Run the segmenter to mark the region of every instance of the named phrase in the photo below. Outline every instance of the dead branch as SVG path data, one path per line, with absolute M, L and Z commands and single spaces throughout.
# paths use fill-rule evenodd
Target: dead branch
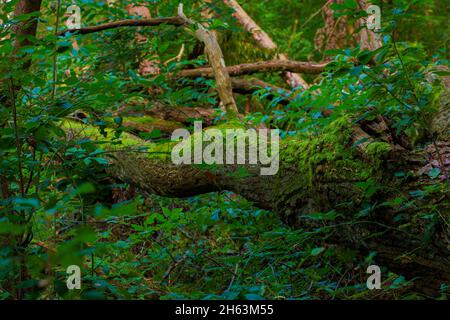
M 212 32 L 204 27 L 200 24 L 193 21 L 185 16 L 183 10 L 183 5 L 180 3 L 178 11 L 178 16 L 184 21 L 186 25 L 194 26 L 196 28 L 195 35 L 199 40 L 205 44 L 205 51 L 210 65 L 211 75 L 216 81 L 217 91 L 220 99 L 223 104 L 228 115 L 234 115 L 238 114 L 238 109 L 233 96 L 230 76 L 225 64 L 222 51 L 218 43 L 217 39 Z
M 263 61 L 252 63 L 248 63 L 226 67 L 227 70 L 230 76 L 237 76 L 248 75 L 261 72 L 273 72 L 286 71 L 310 74 L 320 74 L 328 63 L 316 63 L 296 61 L 270 60 L 272 61 Z M 179 77 L 193 78 L 198 77 L 212 78 L 214 76 L 212 68 L 206 67 L 202 68 L 190 69 L 179 71 L 176 76 Z
M 83 35 L 121 27 L 130 27 L 151 26 L 168 25 L 181 26 L 185 24 L 183 20 L 177 16 L 175 17 L 158 18 L 148 19 L 130 19 L 117 21 L 103 24 L 95 26 L 91 26 L 77 29 L 69 29 L 61 31 L 56 35 L 60 36 L 64 36 L 69 33 L 74 33 Z

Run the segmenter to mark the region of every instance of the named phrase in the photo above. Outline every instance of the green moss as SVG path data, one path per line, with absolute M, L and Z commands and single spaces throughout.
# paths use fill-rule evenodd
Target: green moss
M 371 158 L 375 159 L 379 159 L 390 152 L 391 151 L 391 147 L 389 143 L 383 142 L 373 142 L 369 144 L 368 144 L 365 151 Z
M 87 137 L 94 141 L 102 141 L 105 145 L 109 146 L 113 145 L 113 139 L 115 130 L 110 128 L 105 129 L 106 136 L 100 133 L 99 129 L 89 125 L 87 125 L 78 121 L 70 120 L 65 120 L 61 122 L 61 128 L 67 132 L 71 135 L 78 135 L 82 136 Z M 122 133 L 121 140 L 122 144 L 132 147 L 142 145 L 143 141 L 137 137 L 131 134 L 127 133 Z
M 369 174 L 361 160 L 355 157 L 355 152 L 352 148 L 348 147 L 352 133 L 352 124 L 348 117 L 341 117 L 330 124 L 320 133 L 316 135 L 302 138 L 296 137 L 283 141 L 280 152 L 280 159 L 284 162 L 290 164 L 294 164 L 306 174 L 306 178 L 305 184 L 312 186 L 315 174 L 325 166 L 329 169 L 323 173 L 326 176 L 341 175 L 348 171 L 349 176 L 356 173 L 362 178 L 366 178 Z
M 93 141 L 98 141 L 101 148 L 112 151 L 115 150 L 127 150 L 131 152 L 137 151 L 137 156 L 141 156 L 143 155 L 151 159 L 165 160 L 170 159 L 170 153 L 176 142 L 168 141 L 164 141 L 156 143 L 145 141 L 129 133 L 125 132 L 122 133 L 119 139 L 115 138 L 115 130 L 110 128 L 105 129 L 106 136 L 100 133 L 98 129 L 94 127 L 77 121 L 69 120 L 61 121 L 61 128 L 67 132 L 70 135 L 74 136 L 87 137 Z
M 152 132 L 158 130 L 163 132 L 170 133 L 179 128 L 183 128 L 183 124 L 178 122 L 159 119 L 147 116 L 137 117 L 130 117 L 132 116 L 123 118 L 123 125 L 128 131 L 135 132 Z
M 73 135 L 77 135 L 90 138 L 91 140 L 101 142 L 101 147 L 110 150 L 116 150 L 129 148 L 131 152 L 138 151 L 137 156 L 145 155 L 148 159 L 163 160 L 170 160 L 172 148 L 180 142 L 167 140 L 157 142 L 152 142 L 143 140 L 128 132 L 123 132 L 119 139 L 115 138 L 115 130 L 112 128 L 105 128 L 106 136 L 102 135 L 98 129 L 92 126 L 73 120 L 66 120 L 61 123 L 61 127 L 67 132 Z M 124 123 L 131 121 L 135 123 L 146 124 L 150 125 L 161 122 L 166 123 L 172 123 L 174 130 L 183 126 L 174 122 L 151 118 L 152 117 L 127 117 L 123 119 Z M 230 129 L 245 129 L 245 124 L 236 120 L 227 122 L 214 126 L 203 129 L 203 132 L 212 129 L 216 129 L 225 134 L 225 130 Z M 185 143 L 189 143 L 193 146 L 193 142 L 199 133 L 193 133 Z M 209 145 L 209 142 L 204 143 Z
M 351 148 L 353 125 L 349 117 L 344 116 L 337 119 L 317 134 L 303 137 L 292 137 L 281 142 L 280 151 L 280 169 L 288 172 L 294 170 L 295 174 L 291 175 L 285 173 L 280 175 L 280 180 L 277 186 L 280 202 L 289 197 L 290 201 L 300 203 L 305 199 L 313 198 L 315 203 L 321 204 L 328 200 L 327 193 L 331 191 L 345 198 L 350 202 L 358 202 L 360 190 L 352 183 L 345 187 L 340 185 L 340 181 L 366 181 L 375 175 L 377 168 L 365 162 L 358 154 L 356 148 Z M 290 177 L 287 182 L 285 176 Z

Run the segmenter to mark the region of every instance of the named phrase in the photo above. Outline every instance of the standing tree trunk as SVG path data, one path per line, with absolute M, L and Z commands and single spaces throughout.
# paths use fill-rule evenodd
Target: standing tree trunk
M 378 36 L 373 31 L 366 28 L 366 19 L 359 19 L 355 25 L 349 24 L 346 16 L 334 17 L 333 11 L 330 6 L 334 3 L 340 4 L 344 3 L 344 0 L 328 0 L 322 9 L 325 26 L 322 28 L 317 30 L 315 37 L 315 45 L 316 49 L 322 51 L 338 49 L 342 49 L 350 47 L 354 47 L 359 44 L 361 49 L 361 50 L 366 49 L 371 51 L 377 49 L 381 46 L 381 42 Z M 367 1 L 363 0 L 358 0 L 358 10 L 366 10 L 368 7 Z M 354 32 L 360 28 L 362 29 L 358 32 Z
M 16 54 L 23 47 L 31 44 L 30 37 L 32 38 L 36 36 L 37 27 L 38 23 L 38 17 L 40 10 L 41 4 L 41 0 L 20 0 L 15 9 L 14 16 L 17 17 L 23 15 L 33 14 L 33 16 L 26 20 L 20 23 L 16 24 L 13 28 L 13 34 L 15 37 L 14 46 Z M 23 71 L 28 70 L 31 64 L 31 59 L 26 59 L 22 67 Z
M 14 25 L 12 34 L 12 38 L 14 42 L 14 53 L 16 56 L 11 59 L 16 63 L 18 63 L 17 55 L 20 54 L 20 50 L 26 46 L 31 45 L 33 41 L 29 38 L 34 38 L 36 34 L 41 4 L 41 0 L 20 0 L 15 7 L 14 17 L 26 15 L 31 15 L 28 19 Z M 22 145 L 18 132 L 17 121 L 16 96 L 22 86 L 11 77 L 9 79 L 2 79 L 4 83 L 0 85 L 0 101 L 4 100 L 5 105 L 9 107 L 11 110 L 16 138 L 16 149 L 18 157 L 21 197 L 25 197 L 22 167 L 21 161 Z M 18 267 L 19 271 L 18 277 L 20 282 L 27 278 L 26 257 L 22 249 L 27 246 L 31 238 L 31 230 L 28 230 L 21 235 L 6 240 L 13 248 L 13 255 L 19 265 Z M 31 65 L 31 58 L 25 58 L 20 60 L 21 64 L 19 68 L 23 72 L 27 72 Z M 4 177 L 0 177 L 2 182 L 3 197 L 14 196 L 10 191 Z M 9 284 L 13 293 L 15 291 L 17 299 L 22 299 L 24 293 L 23 289 L 14 289 L 14 282 Z M 13 214 L 19 215 L 21 220 L 25 220 L 20 211 Z M 6 100 L 1 98 L 6 96 Z

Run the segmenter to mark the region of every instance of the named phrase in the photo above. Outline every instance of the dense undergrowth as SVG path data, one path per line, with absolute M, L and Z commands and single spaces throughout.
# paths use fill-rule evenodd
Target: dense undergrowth
M 350 249 L 339 249 L 332 246 L 314 246 L 324 234 L 288 228 L 272 213 L 254 208 L 247 201 L 227 192 L 223 192 L 184 200 L 176 200 L 158 197 L 138 198 L 114 208 L 107 213 L 100 209 L 85 221 L 75 235 L 73 225 L 78 223 L 66 218 L 66 214 L 61 211 L 56 220 L 57 229 L 61 231 L 56 235 L 50 230 L 38 232 L 36 237 L 51 247 L 55 241 L 60 244 L 55 259 L 63 264 L 73 260 L 66 255 L 83 242 L 84 250 L 79 253 L 85 257 L 84 289 L 80 292 L 69 293 L 65 286 L 65 269 L 56 270 L 56 293 L 67 298 L 145 298 L 176 299 L 180 298 L 213 299 L 331 299 L 399 297 L 415 297 L 404 292 L 409 283 L 395 274 L 389 274 L 382 282 L 388 289 L 380 293 L 370 292 L 365 285 L 365 280 L 357 277 L 361 270 L 372 259 L 371 254 L 363 261 L 356 260 L 356 253 Z M 42 246 L 36 241 L 31 244 L 34 255 L 29 260 L 44 261 L 49 249 Z M 53 298 L 55 291 L 49 290 L 42 292 L 36 291 L 36 297 Z M 83 186 L 88 192 L 89 186 Z
M 9 186 L 0 201 L 0 299 L 15 299 L 20 291 L 28 299 L 306 299 L 416 299 L 426 297 L 412 290 L 412 281 L 384 269 L 383 291 L 369 291 L 366 286 L 365 270 L 377 253 L 373 252 L 362 258 L 352 249 L 325 244 L 329 229 L 304 230 L 287 227 L 275 213 L 258 209 L 238 195 L 225 191 L 184 199 L 158 197 L 111 179 L 106 172 L 111 146 L 138 145 L 141 153 L 141 138 L 153 146 L 167 145 L 167 138 L 158 131 L 129 133 L 123 124 L 131 119 L 116 112 L 132 102 L 151 109 L 153 98 L 170 106 L 209 106 L 218 104 L 213 81 L 208 79 L 169 81 L 165 75 L 186 65 L 202 65 L 206 61 L 202 58 L 164 65 L 159 76 L 148 79 L 135 72 L 146 53 L 154 50 L 162 62 L 174 57 L 183 43 L 189 51 L 194 45 L 193 40 L 169 26 L 139 31 L 152 38 L 145 44 L 131 44 L 136 30 L 126 29 L 105 32 L 95 36 L 76 36 L 81 50 L 72 50 L 70 37 L 58 39 L 50 32 L 56 22 L 49 1 L 45 1 L 39 39 L 34 39 L 35 45 L 24 48 L 20 59 L 10 62 L 13 47 L 5 29 L 0 32 L 0 66 L 3 89 L 13 93 L 15 113 L 0 100 L 0 184 Z M 362 141 L 348 146 L 348 126 L 382 116 L 389 119 L 398 136 L 406 135 L 417 147 L 432 136 L 431 119 L 438 109 L 443 86 L 428 79 L 431 70 L 448 63 L 447 42 L 438 31 L 430 35 L 430 30 L 417 30 L 401 39 L 414 17 L 421 23 L 434 26 L 444 18 L 436 12 L 439 5 L 429 1 L 396 1 L 386 12 L 381 48 L 372 53 L 358 48 L 327 52 L 334 62 L 316 79 L 311 89 L 273 92 L 263 88 L 252 96 L 261 108 L 246 115 L 248 123 L 281 129 L 282 139 L 303 141 L 282 152 L 287 155 L 283 160 L 294 162 L 304 170 L 305 183 L 313 184 L 311 166 L 323 160 L 335 161 L 336 166 L 357 166 L 362 182 L 356 186 L 368 199 L 383 186 L 381 181 L 370 180 L 369 168 L 353 161 L 352 154 Z M 320 58 L 324 53 L 313 49 L 313 31 L 321 23 L 317 1 L 289 3 L 312 17 L 302 22 L 303 29 L 295 31 L 285 24 L 294 10 L 287 11 L 282 1 L 242 2 L 280 43 L 280 47 L 294 59 Z M 127 14 L 120 7 L 106 12 L 100 2 L 84 1 L 87 7 L 86 24 L 122 18 Z M 425 173 L 436 183 L 416 189 L 411 197 L 420 198 L 428 192 L 446 192 L 443 169 L 437 165 Z M 88 126 L 91 138 L 69 136 L 64 126 L 76 111 L 87 116 L 77 122 Z M 67 265 L 83 266 L 83 290 L 68 291 L 65 283 Z M 262 52 L 241 54 L 233 49 L 240 35 L 224 45 L 230 63 L 241 62 L 249 57 L 261 57 Z M 366 149 L 374 163 L 388 151 L 388 144 L 380 137 Z M 212 20 L 213 27 L 230 37 L 236 27 L 231 19 Z M 166 5 L 154 0 L 159 15 L 170 16 L 175 12 L 178 0 Z M 448 224 L 448 217 L 430 205 L 424 208 L 430 220 L 442 219 Z M 34 60 L 33 72 L 23 72 L 20 67 L 30 55 Z M 414 200 L 398 197 L 391 206 L 415 206 Z M 363 215 L 381 204 L 367 200 L 363 211 L 348 214 Z M 430 9 L 437 18 L 431 23 L 420 8 Z M 279 75 L 260 75 L 283 86 Z M 193 7 L 189 14 L 199 19 L 201 8 Z M 336 212 L 316 213 L 330 220 Z M 447 287 L 442 285 L 440 298 L 446 298 Z M 397 177 L 407 177 L 409 172 L 396 172 Z M 247 98 L 239 97 L 238 102 L 242 108 Z M 218 109 L 217 124 L 224 122 Z M 159 88 L 150 93 L 141 87 Z M 138 114 L 135 120 L 147 121 Z M 12 11 L 13 1 L 5 7 Z M 19 84 L 22 92 L 13 92 Z M 2 21 L 8 19 L 2 11 Z M 269 4 L 273 11 L 264 10 Z

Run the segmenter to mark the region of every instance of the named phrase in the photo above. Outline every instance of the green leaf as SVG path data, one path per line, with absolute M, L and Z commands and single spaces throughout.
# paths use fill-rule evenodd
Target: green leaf
M 438 177 L 439 177 L 439 176 L 441 172 L 442 171 L 438 168 L 434 168 L 432 169 L 428 172 L 428 176 L 432 179 L 434 179 Z
M 311 255 L 316 256 L 323 252 L 326 249 L 323 247 L 317 247 L 311 250 Z
M 20 198 L 16 198 L 14 202 L 14 204 L 18 207 L 32 207 L 37 208 L 39 207 L 39 203 L 38 199 L 30 198 L 31 199 Z
M 246 300 L 264 300 L 264 297 L 261 296 L 257 294 L 251 293 L 247 294 L 244 295 L 244 296 Z
M 94 158 L 94 159 L 98 164 L 103 165 L 108 165 L 108 163 L 109 163 L 107 159 L 103 158 Z
M 352 9 L 356 9 L 358 6 L 357 1 L 355 0 L 345 0 L 343 5 L 344 5 L 345 8 Z
M 96 190 L 93 184 L 88 182 L 84 183 L 76 189 L 75 193 L 76 195 L 80 195 L 94 193 Z

